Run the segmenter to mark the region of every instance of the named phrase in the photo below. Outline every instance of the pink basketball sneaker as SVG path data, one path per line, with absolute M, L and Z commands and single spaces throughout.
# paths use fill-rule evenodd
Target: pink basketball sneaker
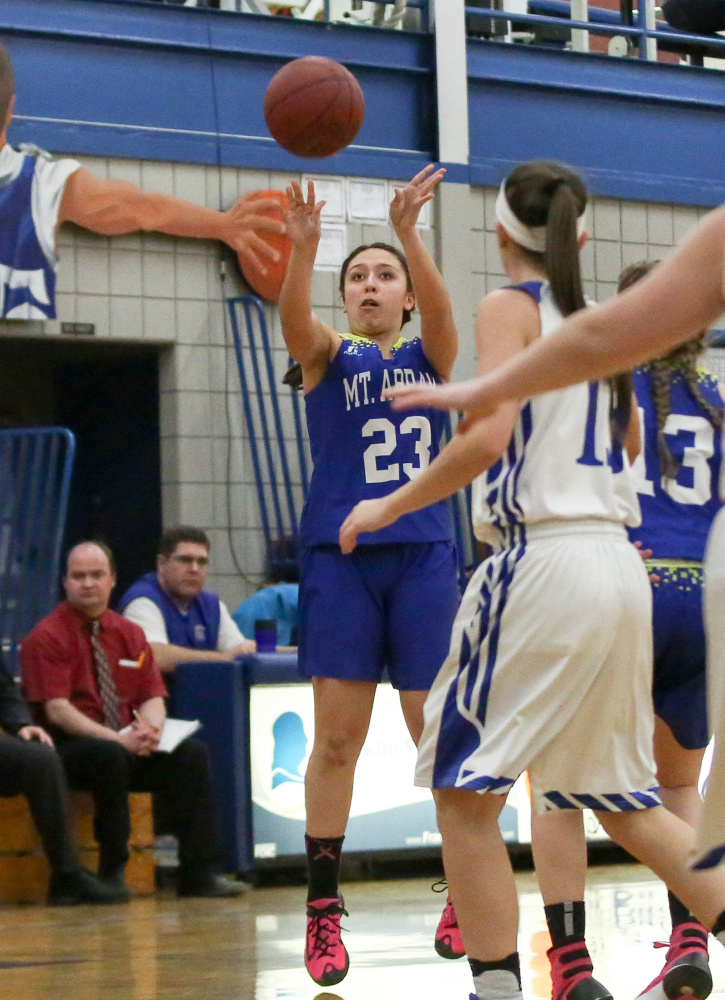
M 448 895 L 445 907 L 436 930 L 435 939 L 435 950 L 442 957 L 449 959 L 457 959 L 465 956 L 465 950 L 451 899 Z
M 552 948 L 547 952 L 551 965 L 552 987 L 552 1000 L 612 1000 L 611 993 L 592 976 L 593 966 L 587 948 L 583 941 L 576 941 L 556 948 Z
M 307 904 L 307 922 L 305 956 L 305 965 L 312 979 L 319 985 L 326 987 L 336 985 L 344 979 L 349 967 L 349 957 L 341 938 L 340 920 L 342 915 L 348 915 L 344 907 L 344 901 L 341 895 L 339 898 L 315 900 Z
M 664 967 L 659 975 L 639 996 L 638 1000 L 676 1000 L 681 997 L 692 997 L 703 1000 L 708 997 L 712 989 L 713 983 L 708 961 L 708 933 L 704 926 L 693 920 L 680 924 L 674 928 L 670 940 Z M 655 947 L 668 947 L 664 943 Z

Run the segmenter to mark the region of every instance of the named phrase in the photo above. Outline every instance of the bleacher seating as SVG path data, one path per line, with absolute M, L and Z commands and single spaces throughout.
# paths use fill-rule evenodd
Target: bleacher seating
M 42 849 L 26 800 L 23 796 L 0 799 L 0 902 L 44 902 L 47 893 L 49 866 Z M 130 858 L 126 872 L 126 881 L 132 892 L 142 895 L 154 892 L 153 824 L 150 794 L 135 793 L 130 795 L 130 804 L 132 832 L 129 841 Z M 72 792 L 69 797 L 72 823 L 80 853 L 81 865 L 90 870 L 96 870 L 98 858 L 97 846 L 93 836 L 93 806 L 90 794 L 83 792 Z

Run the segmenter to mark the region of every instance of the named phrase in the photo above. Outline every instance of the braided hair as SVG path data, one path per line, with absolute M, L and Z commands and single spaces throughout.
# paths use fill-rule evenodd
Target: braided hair
M 542 255 L 525 249 L 548 277 L 555 302 L 564 318 L 586 306 L 581 275 L 577 221 L 586 209 L 587 191 L 580 177 L 567 167 L 555 161 L 537 160 L 524 163 L 515 168 L 506 180 L 504 189 L 507 201 L 515 216 L 525 225 L 531 228 L 546 226 L 546 249 Z M 613 440 L 621 446 L 624 441 L 629 423 L 632 392 L 632 375 L 628 372 L 609 378 L 612 395 L 610 422 Z
M 650 362 L 645 367 L 651 373 L 651 396 L 656 418 L 657 434 L 657 453 L 663 476 L 667 479 L 674 479 L 681 467 L 670 451 L 663 429 L 671 412 L 671 387 L 673 376 L 679 374 L 685 381 L 694 399 L 715 428 L 720 429 L 723 425 L 723 413 L 702 395 L 697 374 L 697 361 L 703 350 L 706 330 L 700 335 L 675 348 L 666 355 Z M 659 261 L 640 261 L 625 268 L 619 276 L 618 291 L 622 292 L 646 276 Z

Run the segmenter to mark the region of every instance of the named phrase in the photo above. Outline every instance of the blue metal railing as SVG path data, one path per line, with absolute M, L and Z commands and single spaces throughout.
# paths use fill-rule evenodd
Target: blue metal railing
M 18 642 L 57 604 L 61 548 L 66 518 L 75 451 L 75 438 L 69 430 L 62 428 L 0 430 L 0 640 L 5 661 L 10 669 L 17 673 Z
M 644 0 L 640 0 L 639 8 L 636 13 L 636 25 L 624 25 L 618 12 L 590 6 L 588 10 L 589 21 L 571 20 L 571 5 L 565 0 L 529 0 L 529 10 L 547 12 L 521 14 L 488 7 L 465 7 L 466 16 L 488 17 L 494 20 L 515 22 L 517 27 L 553 27 L 585 30 L 597 35 L 622 36 L 632 39 L 639 47 L 639 58 L 647 59 L 647 39 L 654 39 L 667 48 L 677 47 L 687 51 L 699 48 L 710 50 L 712 55 L 725 54 L 725 38 L 714 36 L 703 36 L 681 31 L 663 23 L 652 29 L 646 28 Z
M 293 18 L 310 19 L 310 9 L 314 13 L 319 9 L 322 15 L 322 20 L 327 23 L 334 22 L 332 0 L 323 0 L 320 9 L 316 0 L 308 0 L 308 2 L 293 7 Z M 428 33 L 431 27 L 429 15 L 429 0 L 407 0 L 407 9 L 420 11 L 420 32 Z M 266 0 L 236 0 L 235 6 L 237 11 L 242 13 L 269 14 Z M 372 20 L 357 20 L 354 15 L 355 11 L 350 11 L 349 23 L 373 24 Z M 372 0 L 370 1 L 383 6 L 393 6 L 397 0 Z M 199 0 L 199 5 L 208 6 L 209 0 Z M 378 26 L 385 27 L 384 23 Z
M 465 6 L 466 19 L 473 22 L 488 18 L 495 22 L 514 22 L 517 27 L 543 28 L 547 27 L 590 32 L 595 35 L 612 36 L 616 35 L 631 39 L 638 49 L 640 59 L 647 59 L 647 40 L 657 41 L 666 50 L 692 54 L 720 56 L 725 55 L 725 38 L 717 35 L 698 35 L 674 28 L 661 21 L 653 28 L 647 28 L 645 0 L 640 0 L 632 24 L 625 23 L 619 12 L 590 5 L 587 20 L 572 20 L 570 5 L 566 0 L 529 0 L 526 13 L 502 10 L 492 6 Z M 432 29 L 432 19 L 430 15 L 430 0 L 407 0 L 407 9 L 420 12 L 420 33 L 429 33 Z M 265 0 L 236 0 L 236 11 L 242 14 L 270 14 Z M 325 22 L 332 22 L 332 0 L 322 0 L 321 12 Z M 393 6 L 397 0 L 368 0 L 386 6 Z M 210 0 L 197 0 L 199 7 L 208 8 Z M 304 7 L 292 19 L 305 18 Z M 346 23 L 359 23 L 351 16 Z M 114 0 L 121 5 L 130 0 Z M 503 35 L 498 35 L 496 40 L 501 41 Z M 168 0 L 169 6 L 178 4 Z
M 306 449 L 298 400 L 293 393 L 292 403 L 303 496 L 293 483 L 284 431 L 278 388 L 279 378 L 275 370 L 271 343 L 262 302 L 256 296 L 244 295 L 227 300 L 240 381 L 243 411 L 248 437 L 263 532 L 266 546 L 267 571 L 272 577 L 284 574 L 296 563 L 299 541 L 299 519 L 298 510 L 307 491 L 308 485 Z
M 477 551 L 477 543 L 472 527 L 471 485 L 449 497 L 448 505 L 451 515 L 458 560 L 458 577 L 461 590 L 465 590 L 471 571 L 478 564 Z M 454 436 L 449 413 L 445 415 L 444 430 L 441 445 L 445 444 Z
M 430 31 L 431 27 L 429 12 L 429 0 L 408 0 L 406 8 L 419 10 L 421 15 L 421 31 L 426 33 Z M 331 21 L 331 5 L 330 0 L 324 0 L 323 5 L 323 15 L 326 22 Z M 396 0 L 375 0 L 377 2 L 392 6 Z

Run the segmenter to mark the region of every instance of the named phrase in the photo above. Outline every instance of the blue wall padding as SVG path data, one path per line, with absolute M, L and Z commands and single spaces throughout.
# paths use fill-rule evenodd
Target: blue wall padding
M 9 134 L 12 142 L 33 142 L 55 152 L 404 179 L 436 156 L 435 50 L 432 36 L 347 25 L 332 25 L 122 0 L 4 0 L 0 8 L 0 36 L 11 52 L 17 70 L 17 116 Z M 725 89 L 721 72 L 471 39 L 468 44 L 470 165 L 450 165 L 446 180 L 495 186 L 516 161 L 541 156 L 560 158 L 584 172 L 595 195 L 710 206 L 725 200 L 721 153 L 725 126 Z M 367 101 L 366 120 L 353 146 L 327 160 L 304 160 L 283 151 L 269 136 L 262 114 L 264 90 L 275 71 L 288 59 L 311 54 L 327 55 L 346 64 L 359 78 Z M 444 104 L 444 114 L 456 115 L 461 110 Z

